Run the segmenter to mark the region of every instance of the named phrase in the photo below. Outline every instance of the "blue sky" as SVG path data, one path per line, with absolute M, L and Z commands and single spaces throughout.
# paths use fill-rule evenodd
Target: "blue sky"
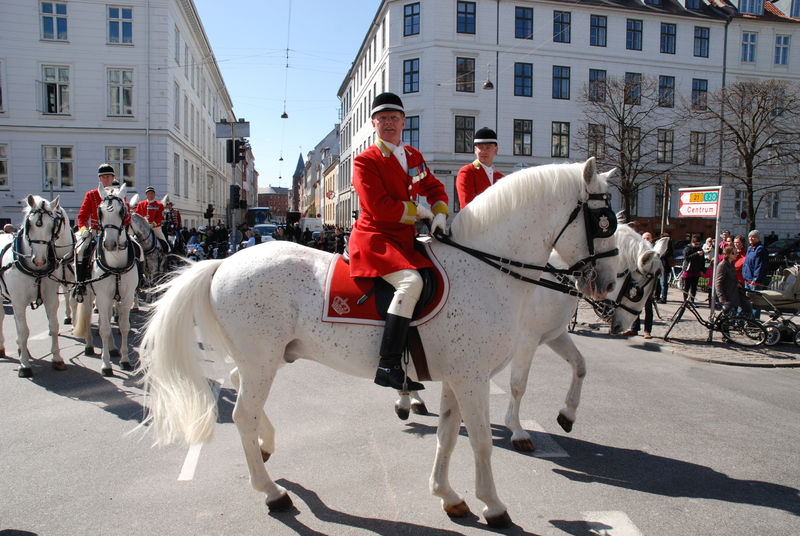
M 348 2 L 324 2 L 317 0 L 252 0 L 237 2 L 221 2 L 217 0 L 194 0 L 233 103 L 235 116 L 250 121 L 251 133 L 250 140 L 256 160 L 255 167 L 259 174 L 259 185 L 289 187 L 300 153 L 304 157 L 338 123 L 339 103 L 337 92 L 354 59 L 380 4 L 380 0 L 352 0 Z M 285 102 L 288 119 L 281 119 Z M 287 70 L 287 43 L 289 48 Z

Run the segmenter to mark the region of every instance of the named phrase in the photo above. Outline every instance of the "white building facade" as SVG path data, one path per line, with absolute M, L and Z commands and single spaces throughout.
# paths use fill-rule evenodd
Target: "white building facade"
M 446 185 L 452 213 L 459 210 L 454 180 L 460 167 L 474 160 L 471 135 L 482 126 L 496 130 L 500 146 L 494 167 L 505 174 L 525 166 L 587 159 L 589 148 L 575 134 L 587 122 L 577 98 L 585 86 L 601 77 L 649 76 L 671 86 L 676 95 L 690 96 L 719 89 L 726 77 L 773 77 L 795 81 L 800 70 L 800 53 L 787 52 L 786 65 L 775 66 L 770 59 L 777 34 L 797 43 L 798 21 L 772 15 L 781 8 L 792 10 L 797 0 L 784 0 L 768 7 L 770 17 L 734 15 L 738 6 L 710 5 L 701 0 L 674 0 L 568 1 L 555 0 L 383 1 L 339 92 L 343 114 L 339 180 L 341 202 L 359 208 L 352 187 L 352 159 L 375 141 L 368 111 L 373 97 L 386 90 L 402 97 L 407 117 L 404 140 L 420 149 L 437 177 Z M 719 183 L 718 147 L 704 147 L 704 163 L 690 166 L 670 178 L 670 189 Z M 755 66 L 733 64 L 741 54 L 741 27 L 756 26 L 766 42 Z M 638 191 L 637 216 L 659 216 L 663 190 L 654 186 Z M 800 230 L 792 209 L 778 230 L 795 233 Z M 693 125 L 685 125 L 685 132 L 674 132 L 675 139 L 688 139 Z M 733 199 L 729 195 L 728 226 L 733 226 Z M 781 192 L 788 200 L 795 192 Z M 671 216 L 677 215 L 677 206 L 672 206 Z
M 221 118 L 234 120 L 231 101 L 192 0 L 138 0 L 116 4 L 90 0 L 76 2 L 5 0 L 0 7 L 0 219 L 19 224 L 23 200 L 29 192 L 49 197 L 59 195 L 73 223 L 87 190 L 97 187 L 97 166 L 106 161 L 115 167 L 118 177 L 143 199 L 146 186 L 154 185 L 159 199 L 167 193 L 182 213 L 186 227 L 199 226 L 208 203 L 224 215 L 231 169 L 226 163 L 225 140 L 216 140 L 214 124 Z

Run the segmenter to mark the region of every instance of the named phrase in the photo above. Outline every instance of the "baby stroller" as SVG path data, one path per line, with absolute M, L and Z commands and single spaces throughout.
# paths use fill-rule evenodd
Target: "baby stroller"
M 783 269 L 782 277 L 773 290 L 747 291 L 747 295 L 754 308 L 768 312 L 769 320 L 763 324 L 767 332 L 767 338 L 764 344 L 771 345 L 776 344 L 780 341 L 793 342 L 800 347 L 800 328 L 792 321 L 800 312 L 800 264 Z

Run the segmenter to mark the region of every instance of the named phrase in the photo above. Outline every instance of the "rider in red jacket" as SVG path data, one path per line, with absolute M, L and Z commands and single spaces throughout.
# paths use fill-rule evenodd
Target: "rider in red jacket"
M 401 142 L 406 117 L 401 99 L 392 93 L 384 93 L 375 97 L 372 106 L 372 123 L 377 135 L 375 143 L 357 156 L 354 160 L 353 184 L 360 200 L 360 215 L 354 225 L 349 242 L 350 272 L 352 277 L 381 277 L 394 286 L 396 290 L 388 311 L 380 352 L 380 360 L 375 379 L 376 384 L 401 390 L 407 378 L 401 366 L 401 359 L 411 318 L 422 289 L 422 280 L 417 270 L 433 265 L 414 248 L 417 217 L 432 219 L 431 231 L 444 230 L 448 213 L 448 199 L 444 186 L 430 171 L 419 151 Z M 421 383 L 407 381 L 407 388 L 412 391 L 424 389 Z M 416 204 L 419 196 L 425 197 L 432 209 Z
M 493 169 L 493 160 L 498 151 L 497 136 L 495 132 L 488 128 L 482 128 L 475 133 L 474 142 L 474 151 L 477 157 L 475 161 L 462 167 L 457 175 L 456 186 L 461 210 L 465 208 L 474 198 L 492 185 L 504 175 Z
M 151 225 L 157 238 L 163 242 L 166 242 L 161 226 L 163 218 L 164 205 L 159 201 L 155 200 L 156 194 L 154 187 L 148 186 L 145 191 L 146 199 L 139 202 L 135 208 L 135 212 L 146 218 Z

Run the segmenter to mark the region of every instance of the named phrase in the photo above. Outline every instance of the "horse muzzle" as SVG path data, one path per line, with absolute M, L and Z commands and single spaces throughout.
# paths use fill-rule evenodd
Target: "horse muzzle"
M 603 300 L 608 294 L 614 290 L 616 282 L 615 280 L 607 281 L 599 281 L 596 269 L 592 266 L 587 266 L 582 271 L 582 275 L 577 282 L 577 287 L 580 292 L 588 297 L 598 300 Z

